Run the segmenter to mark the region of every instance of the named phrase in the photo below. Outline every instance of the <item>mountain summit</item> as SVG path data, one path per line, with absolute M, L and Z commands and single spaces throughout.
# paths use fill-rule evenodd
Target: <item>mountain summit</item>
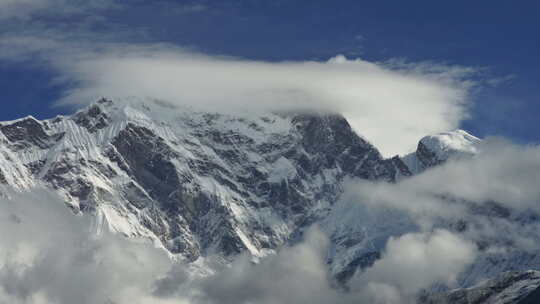
M 412 173 L 420 173 L 426 169 L 440 164 L 452 158 L 457 158 L 470 156 L 477 153 L 476 145 L 481 142 L 481 140 L 463 130 L 456 130 L 451 132 L 445 132 L 423 137 L 419 142 L 415 152 L 406 155 L 402 158 L 411 172 Z
M 324 210 L 330 208 L 340 194 L 341 183 L 346 177 L 393 182 L 397 176 L 410 174 L 399 158 L 384 159 L 375 147 L 354 133 L 345 119 L 337 114 L 269 114 L 255 118 L 197 111 L 191 108 L 182 108 L 158 101 L 123 100 L 117 101 L 102 99 L 71 116 L 62 116 L 42 121 L 29 117 L 0 124 L 2 154 L 0 177 L 3 184 L 22 189 L 41 184 L 56 190 L 75 213 L 93 213 L 99 219 L 100 225 L 129 236 L 147 237 L 159 240 L 168 251 L 188 260 L 194 260 L 202 255 L 218 253 L 226 256 L 248 251 L 257 257 L 284 244 L 293 235 L 310 223 Z

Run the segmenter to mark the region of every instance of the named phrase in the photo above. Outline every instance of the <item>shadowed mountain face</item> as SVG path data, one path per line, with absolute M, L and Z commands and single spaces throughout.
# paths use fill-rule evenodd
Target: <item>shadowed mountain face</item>
M 468 157 L 475 153 L 474 144 L 480 140 L 461 130 L 422 138 L 416 151 L 403 157 L 384 159 L 375 147 L 354 132 L 342 116 L 328 113 L 273 113 L 241 115 L 218 114 L 177 107 L 162 102 L 147 100 L 114 101 L 103 99 L 72 115 L 41 121 L 29 117 L 14 121 L 0 123 L 0 191 L 13 187 L 22 190 L 43 185 L 59 193 L 74 213 L 95 214 L 96 229 L 111 229 L 127 236 L 153 239 L 171 253 L 186 261 L 195 261 L 200 257 L 216 255 L 227 260 L 244 251 L 261 258 L 287 243 L 294 243 L 312 223 L 318 225 L 331 237 L 327 260 L 331 273 L 339 284 L 346 284 L 355 272 L 370 266 L 381 257 L 384 246 L 389 237 L 416 230 L 415 224 L 398 212 L 385 210 L 369 213 L 358 204 L 350 205 L 340 201 L 347 180 L 360 180 L 393 183 L 443 163 L 451 157 Z M 518 270 L 522 268 L 504 264 L 488 266 L 498 270 Z M 445 303 L 444 299 L 454 299 L 461 294 L 441 294 L 434 303 Z M 504 216 L 504 211 L 494 208 L 474 212 Z M 530 256 L 528 264 L 539 264 L 537 256 Z M 460 221 L 455 230 L 466 229 L 466 221 Z M 468 284 L 478 275 L 473 266 Z

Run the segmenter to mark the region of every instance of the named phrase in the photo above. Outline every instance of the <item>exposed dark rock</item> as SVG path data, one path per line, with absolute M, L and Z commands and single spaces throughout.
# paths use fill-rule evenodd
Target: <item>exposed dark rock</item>
M 142 185 L 152 197 L 172 207 L 176 203 L 169 200 L 172 193 L 177 191 L 186 180 L 181 180 L 171 159 L 175 154 L 162 139 L 155 135 L 151 130 L 130 124 L 123 130 L 118 135 L 112 143 L 118 152 L 126 162 L 138 183 Z
M 43 125 L 32 117 L 28 117 L 11 124 L 1 126 L 0 130 L 15 147 L 17 149 L 22 149 L 34 145 L 42 149 L 46 149 L 50 147 L 49 136 L 44 130 Z
M 40 160 L 38 161 L 37 161 L 25 164 L 25 165 L 33 175 L 40 173 L 43 168 L 45 164 L 45 160 Z
M 107 102 L 102 99 L 96 104 L 88 108 L 85 112 L 81 112 L 74 116 L 74 120 L 77 124 L 82 126 L 86 128 L 90 133 L 94 133 L 98 130 L 105 128 L 108 124 L 109 118 L 107 114 L 103 112 L 101 108 L 98 104 L 102 104 Z
M 425 169 L 426 168 L 436 166 L 442 163 L 442 161 L 437 158 L 435 153 L 434 152 L 429 150 L 422 142 L 419 142 L 416 152 L 416 154 L 419 160 Z
M 0 168 L 0 184 L 7 184 L 7 181 L 5 176 L 2 170 Z

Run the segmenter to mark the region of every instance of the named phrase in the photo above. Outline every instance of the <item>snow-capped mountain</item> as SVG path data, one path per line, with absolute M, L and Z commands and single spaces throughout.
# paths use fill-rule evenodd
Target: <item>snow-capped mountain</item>
M 189 260 L 211 253 L 230 255 L 247 250 L 257 257 L 283 244 L 296 232 L 330 209 L 340 192 L 340 181 L 347 177 L 392 181 L 400 175 L 409 173 L 399 158 L 384 159 L 373 146 L 355 134 L 342 116 L 325 114 L 272 114 L 255 118 L 198 112 L 189 108 L 177 109 L 163 102 L 113 101 L 103 99 L 71 116 L 39 121 L 32 117 L 2 123 L 0 128 L 2 145 L 1 179 L 3 184 L 22 189 L 42 184 L 57 190 L 74 211 L 95 213 L 98 219 L 109 228 L 129 236 L 149 237 L 161 241 L 169 251 Z
M 177 258 L 189 262 L 211 255 L 217 255 L 227 259 L 246 251 L 255 257 L 262 257 L 288 243 L 295 242 L 310 225 L 317 224 L 330 236 L 330 246 L 327 259 L 331 273 L 339 283 L 345 283 L 357 271 L 372 265 L 380 257 L 387 239 L 416 229 L 410 218 L 396 210 L 382 208 L 374 210 L 339 199 L 348 179 L 394 183 L 451 159 L 474 155 L 479 139 L 461 130 L 424 137 L 419 143 L 416 151 L 403 157 L 384 158 L 375 147 L 354 132 L 342 115 L 325 113 L 296 113 L 234 114 L 216 113 L 172 105 L 162 101 L 133 99 L 115 100 L 102 99 L 74 114 L 41 121 L 31 117 L 0 123 L 0 185 L 5 190 L 14 188 L 22 191 L 43 185 L 59 193 L 74 213 L 95 214 L 95 233 L 108 229 L 133 237 L 151 238 Z M 524 257 L 515 264 L 493 263 L 498 258 L 486 255 L 461 278 L 461 286 L 469 287 L 486 273 L 493 274 L 509 270 L 526 270 L 531 265 L 540 265 L 540 259 L 536 255 Z M 527 285 L 536 287 L 540 281 L 534 280 Z
M 412 153 L 405 155 L 402 159 L 409 169 L 411 173 L 416 174 L 421 172 L 430 167 L 435 166 L 444 162 L 451 158 L 467 157 L 476 154 L 477 150 L 476 146 L 481 140 L 463 130 L 456 130 L 452 132 L 447 132 L 426 136 L 419 141 L 416 151 Z

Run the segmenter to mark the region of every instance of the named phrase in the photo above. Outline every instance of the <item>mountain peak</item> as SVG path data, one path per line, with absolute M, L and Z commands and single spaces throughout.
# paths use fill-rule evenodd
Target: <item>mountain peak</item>
M 476 153 L 475 145 L 482 140 L 460 129 L 448 132 L 444 132 L 426 136 L 420 140 L 419 145 L 422 144 L 430 151 L 436 154 L 438 159 L 445 160 L 453 153 L 468 153 L 472 154 Z
M 437 133 L 423 137 L 419 142 L 416 151 L 407 155 L 402 158 L 404 162 L 412 173 L 418 173 L 430 167 L 432 167 L 444 162 L 451 158 L 467 156 L 473 155 L 477 153 L 477 145 L 481 140 L 464 130 L 458 129 L 453 131 Z

